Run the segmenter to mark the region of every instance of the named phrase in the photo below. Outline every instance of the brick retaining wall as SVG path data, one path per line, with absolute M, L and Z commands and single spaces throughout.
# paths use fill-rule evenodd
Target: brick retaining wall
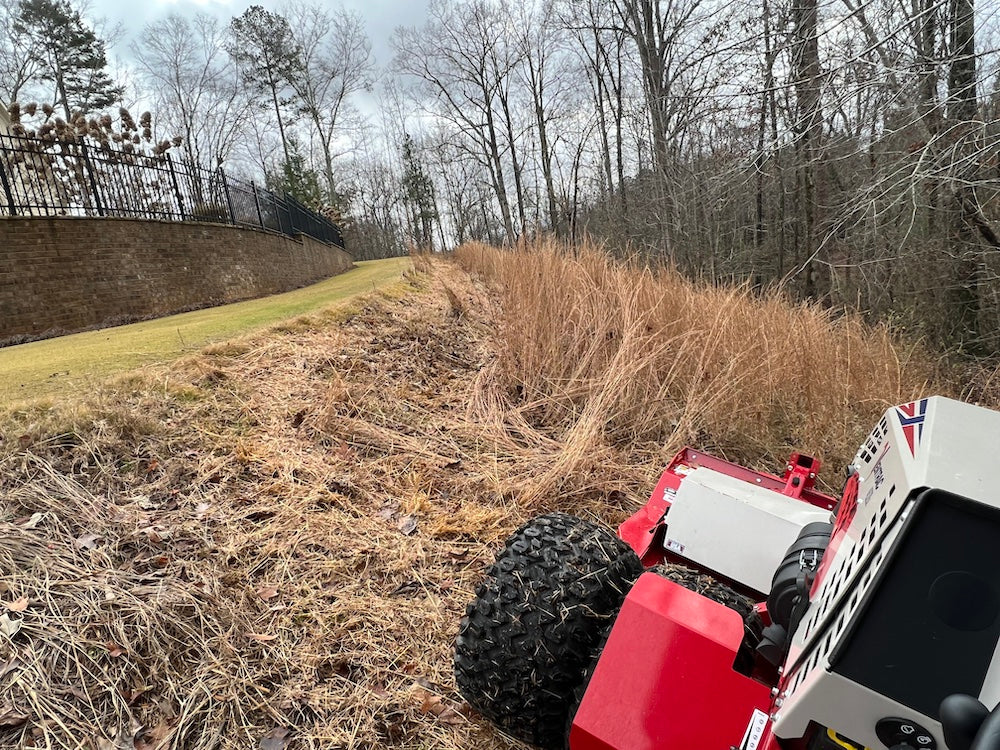
M 287 291 L 347 271 L 353 264 L 347 252 L 303 236 L 294 239 L 267 232 L 224 225 L 107 218 L 55 217 L 0 217 L 0 342 L 79 330 Z

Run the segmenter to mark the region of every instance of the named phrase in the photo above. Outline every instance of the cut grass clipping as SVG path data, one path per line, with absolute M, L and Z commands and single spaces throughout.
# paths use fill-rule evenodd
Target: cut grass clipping
M 88 386 L 110 375 L 145 364 L 165 361 L 186 352 L 194 352 L 209 343 L 248 333 L 291 317 L 314 313 L 334 303 L 397 280 L 410 263 L 408 257 L 358 263 L 356 268 L 327 280 L 292 292 L 160 318 L 139 323 L 77 334 L 0 349 L 0 403 L 46 395 L 66 394 Z
M 452 683 L 451 648 L 461 614 L 494 551 L 515 526 L 540 511 L 563 510 L 614 525 L 645 500 L 671 451 L 688 441 L 773 470 L 791 445 L 821 454 L 833 482 L 883 406 L 937 389 L 917 350 L 897 343 L 886 331 L 739 289 L 716 289 L 614 264 L 595 250 L 544 245 L 513 253 L 482 247 L 463 247 L 457 264 L 422 261 L 404 291 L 372 293 L 342 318 L 308 320 L 145 371 L 51 408 L 36 404 L 0 416 L 0 747 L 233 749 L 522 748 L 466 709 Z M 807 345 L 789 354 L 793 340 Z

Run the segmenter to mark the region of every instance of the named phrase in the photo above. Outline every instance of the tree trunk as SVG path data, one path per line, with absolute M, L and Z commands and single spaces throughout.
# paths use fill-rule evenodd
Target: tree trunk
M 826 254 L 823 248 L 822 219 L 822 189 L 820 169 L 822 129 L 823 125 L 821 106 L 821 73 L 818 51 L 817 0 L 795 0 L 792 10 L 795 29 L 796 47 L 793 70 L 795 77 L 796 105 L 796 130 L 798 138 L 800 161 L 800 181 L 801 237 L 805 256 L 800 270 L 805 274 L 804 291 L 807 296 L 815 299 L 825 295 L 829 289 L 829 266 L 823 262 Z
M 518 216 L 520 225 L 518 234 L 526 229 L 525 201 L 523 188 L 522 169 L 517 154 L 515 138 L 507 90 L 501 87 L 498 94 L 501 103 L 510 151 L 511 164 L 513 172 L 517 203 Z M 511 237 L 516 240 L 516 235 Z
M 972 123 L 977 119 L 976 72 L 974 0 L 951 0 L 949 9 L 951 61 L 949 70 L 947 115 L 957 139 L 953 155 L 953 169 L 958 171 L 952 175 L 956 202 L 953 225 L 954 245 L 958 255 L 950 288 L 950 306 L 954 311 L 954 335 L 964 352 L 981 354 L 984 344 L 980 331 L 982 267 L 979 240 L 975 231 L 976 219 L 982 215 L 974 187 L 976 176 L 974 166 L 960 167 L 956 166 L 970 158 L 975 148 Z
M 277 95 L 277 85 L 272 82 L 269 85 L 272 95 L 272 100 L 275 110 L 276 116 L 285 162 L 287 165 L 290 161 L 288 149 L 283 120 L 281 114 L 280 107 Z
M 544 96 L 545 83 L 544 78 L 544 70 L 541 63 L 536 70 L 536 65 L 529 54 L 527 62 L 534 106 L 536 125 L 538 130 L 541 164 L 546 193 L 549 227 L 551 232 L 556 232 L 558 227 L 558 216 L 552 169 L 552 160 L 548 138 Z
M 487 109 L 486 116 L 488 140 L 487 145 L 487 156 L 490 161 L 490 171 L 494 189 L 497 196 L 506 233 L 508 243 L 512 243 L 516 238 L 511 211 L 506 189 L 493 114 L 491 109 Z

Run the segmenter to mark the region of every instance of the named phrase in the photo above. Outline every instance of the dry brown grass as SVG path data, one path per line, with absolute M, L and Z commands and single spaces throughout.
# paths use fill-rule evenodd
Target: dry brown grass
M 835 478 L 853 455 L 860 439 L 886 407 L 930 392 L 952 392 L 933 359 L 920 346 L 907 346 L 882 326 L 869 326 L 855 316 L 834 317 L 816 305 L 791 305 L 778 289 L 758 295 L 745 287 L 716 287 L 692 282 L 669 270 L 658 271 L 616 263 L 595 247 L 566 248 L 550 241 L 508 252 L 473 244 L 460 247 L 455 256 L 464 268 L 483 277 L 497 292 L 501 309 L 496 360 L 481 378 L 513 398 L 534 424 L 548 427 L 564 448 L 551 476 L 573 473 L 580 462 L 608 446 L 662 446 L 663 456 L 689 443 L 765 468 L 779 466 L 792 448 L 812 452 L 833 465 Z
M 668 453 L 686 439 L 761 464 L 795 444 L 820 452 L 835 464 L 850 453 L 884 403 L 911 397 L 934 375 L 914 351 L 901 349 L 886 332 L 746 292 L 697 287 L 670 275 L 620 269 L 588 249 L 569 256 L 551 247 L 515 254 L 466 246 L 460 261 L 485 279 L 475 282 L 453 265 L 423 258 L 405 288 L 372 295 L 350 309 L 294 321 L 263 335 L 212 348 L 167 368 L 124 379 L 69 403 L 29 406 L 0 416 L 0 614 L 0 695 L 0 746 L 63 748 L 352 748 L 520 748 L 463 710 L 451 676 L 451 643 L 463 608 L 494 549 L 515 526 L 544 506 L 615 522 L 644 500 Z
M 276 327 L 265 335 L 207 349 L 170 367 L 126 378 L 73 403 L 28 406 L 0 417 L 0 605 L 28 606 L 9 615 L 20 629 L 10 638 L 0 634 L 0 746 L 120 748 L 238 748 L 291 746 L 305 748 L 511 748 L 520 746 L 465 715 L 451 676 L 451 643 L 464 606 L 496 545 L 529 514 L 509 488 L 543 467 L 558 448 L 549 440 L 541 450 L 521 435 L 498 434 L 468 416 L 479 373 L 490 359 L 491 305 L 463 272 L 436 263 L 432 274 L 411 275 L 409 290 L 374 294 L 347 314 L 317 316 Z M 590 500 L 579 511 L 612 519 L 622 516 L 626 498 L 592 490 L 599 482 L 581 475 L 575 484 Z

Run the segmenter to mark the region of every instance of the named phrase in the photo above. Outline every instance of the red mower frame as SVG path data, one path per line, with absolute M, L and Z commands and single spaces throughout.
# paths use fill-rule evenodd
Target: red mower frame
M 814 725 L 806 737 L 791 741 L 774 738 L 769 720 L 778 708 L 782 670 L 759 663 L 749 676 L 733 668 L 744 637 L 744 622 L 737 612 L 662 577 L 648 574 L 641 576 L 625 599 L 572 724 L 569 739 L 570 750 L 661 750 L 666 747 L 693 750 L 807 750 L 856 747 Z M 814 487 L 822 462 L 799 452 L 791 454 L 783 476 L 754 471 L 688 447 L 679 452 L 664 471 L 647 504 L 619 527 L 618 536 L 636 552 L 645 568 L 672 561 L 693 565 L 664 549 L 665 520 L 673 498 L 687 474 L 700 466 L 833 512 L 839 501 Z M 848 523 L 839 522 L 830 546 L 835 545 Z M 755 607 L 766 625 L 769 621 L 765 601 Z M 841 503 L 841 511 L 850 511 L 851 502 Z M 743 590 L 757 600 L 761 595 Z M 850 481 L 844 495 L 850 497 Z

